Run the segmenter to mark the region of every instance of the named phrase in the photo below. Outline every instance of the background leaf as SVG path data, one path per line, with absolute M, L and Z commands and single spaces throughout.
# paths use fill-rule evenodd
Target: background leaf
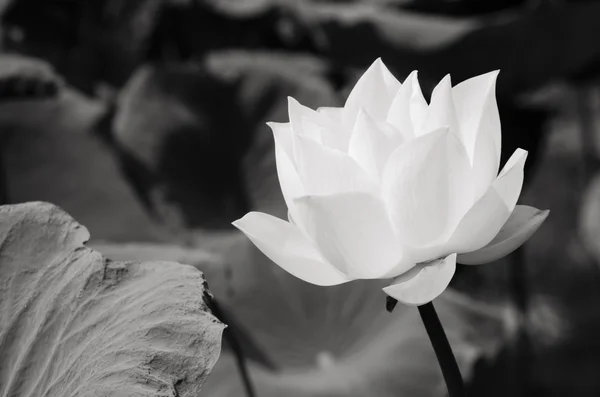
M 83 395 L 106 396 L 197 396 L 203 383 L 219 356 L 221 336 L 224 327 L 208 310 L 203 298 L 207 292 L 203 275 L 192 267 L 168 262 L 113 262 L 83 245 L 90 238 L 87 230 L 54 205 L 39 202 L 0 207 L 0 388 L 0 394 L 26 396 L 76 396 Z
M 476 75 L 500 68 L 497 91 L 501 97 L 512 96 L 519 92 L 537 88 L 560 76 L 572 78 L 593 70 L 600 57 L 600 50 L 593 41 L 600 29 L 594 21 L 600 10 L 598 2 L 557 2 L 555 7 L 547 5 L 555 2 L 538 2 L 483 16 L 469 17 L 434 16 L 360 2 L 351 4 L 322 2 L 302 2 L 289 7 L 290 17 L 299 25 L 298 29 L 311 37 L 318 46 L 321 56 L 342 64 L 364 68 L 379 56 L 393 72 L 406 76 L 413 70 L 419 70 L 420 76 L 438 82 L 447 72 L 452 75 L 454 84 Z
M 14 54 L 0 54 L 0 101 L 5 101 L 23 99 L 41 99 L 54 97 L 62 84 L 62 80 L 57 75 L 49 64 L 45 61 Z
M 71 89 L 65 89 L 59 97 L 51 101 L 37 101 L 9 102 L 0 105 L 0 148 L 6 172 L 6 183 L 11 203 L 41 200 L 51 202 L 66 210 L 89 228 L 94 238 L 118 241 L 127 241 L 133 238 L 143 241 L 160 241 L 164 234 L 157 228 L 149 214 L 144 211 L 120 170 L 119 164 L 103 142 L 94 134 L 97 124 L 106 113 L 106 107 L 102 102 L 88 98 Z
M 336 105 L 340 100 L 326 78 L 327 66 L 311 57 L 278 55 L 243 51 L 224 51 L 210 54 L 203 62 L 192 62 L 175 65 L 147 65 L 136 71 L 121 93 L 117 103 L 111 132 L 113 149 L 118 155 L 128 177 L 142 201 L 162 222 L 178 232 L 200 229 L 228 229 L 233 219 L 240 217 L 252 208 L 284 216 L 287 211 L 281 195 L 275 169 L 272 133 L 265 123 L 270 120 L 283 120 L 287 117 L 286 96 L 291 95 L 309 106 Z

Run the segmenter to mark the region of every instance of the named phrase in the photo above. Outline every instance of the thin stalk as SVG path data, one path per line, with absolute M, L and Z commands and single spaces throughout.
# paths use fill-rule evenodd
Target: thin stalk
M 446 385 L 449 393 L 449 397 L 463 397 L 466 395 L 463 381 L 459 368 L 452 350 L 441 323 L 432 302 L 419 306 L 418 309 L 436 355 L 441 368 Z
M 512 359 L 513 377 L 516 389 L 514 392 L 516 396 L 529 396 L 531 387 L 530 382 L 533 354 L 532 340 L 528 331 L 528 318 L 530 302 L 530 296 L 527 267 L 523 247 L 519 247 L 510 258 L 509 271 L 511 294 L 518 316 L 519 331 L 513 343 Z
M 246 358 L 239 340 L 238 336 L 232 327 L 229 327 L 224 330 L 223 335 L 230 345 L 235 356 L 236 362 L 241 378 L 244 389 L 247 397 L 254 397 L 256 396 L 251 377 L 248 370 Z M 225 311 L 221 310 L 220 306 L 215 298 L 210 297 L 205 300 L 213 313 L 221 322 L 228 324 L 229 322 Z
M 231 346 L 236 358 L 236 364 L 238 368 L 247 397 L 254 397 L 256 396 L 253 384 L 247 367 L 246 360 L 241 347 L 237 339 L 233 334 L 231 329 L 226 329 L 224 332 L 225 339 L 226 337 Z
M 465 397 L 466 395 L 464 384 L 459 368 L 452 350 L 441 323 L 432 302 L 417 307 L 439 363 L 446 385 L 448 391 L 449 397 Z M 387 310 L 391 312 L 397 303 L 395 299 L 388 297 L 386 306 Z

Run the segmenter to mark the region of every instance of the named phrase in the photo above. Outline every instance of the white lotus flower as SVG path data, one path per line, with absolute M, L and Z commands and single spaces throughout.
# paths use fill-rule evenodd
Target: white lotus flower
M 478 76 L 452 87 L 448 75 L 435 87 L 429 104 L 424 100 L 415 71 L 401 85 L 378 58 L 361 77 L 350 94 L 343 108 L 320 108 L 314 111 L 289 98 L 289 123 L 269 123 L 275 136 L 277 169 L 281 187 L 289 212 L 289 222 L 259 212 L 251 212 L 233 223 L 269 258 L 294 276 L 316 285 L 334 285 L 357 279 L 394 278 L 384 292 L 405 304 L 420 305 L 432 300 L 446 289 L 455 271 L 456 263 L 479 264 L 494 261 L 514 251 L 536 231 L 549 213 L 516 203 L 521 192 L 526 151 L 518 148 L 498 175 L 501 149 L 500 121 L 495 96 L 496 71 Z

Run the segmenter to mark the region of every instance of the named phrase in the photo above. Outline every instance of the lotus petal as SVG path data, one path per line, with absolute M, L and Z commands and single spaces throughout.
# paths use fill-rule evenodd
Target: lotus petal
M 500 174 L 493 183 L 493 186 L 503 199 L 509 211 L 513 210 L 517 202 L 521 192 L 524 178 L 524 167 L 528 152 L 522 149 L 517 149 L 509 159 Z
M 498 233 L 509 217 L 517 201 L 521 191 L 523 180 L 523 169 L 527 152 L 519 148 L 509 160 L 496 180 L 484 195 L 476 202 L 459 223 L 454 233 L 447 244 L 448 250 L 452 252 L 465 253 L 477 250 L 488 244 Z
M 323 196 L 306 196 L 295 201 L 305 230 L 311 237 L 325 257 L 334 265 L 353 278 L 378 278 L 383 276 L 403 261 L 403 251 L 400 243 L 397 239 L 391 225 L 383 202 L 378 198 L 365 193 L 352 192 L 342 194 Z
M 344 108 L 342 107 L 318 107 L 317 112 L 328 118 L 331 121 L 341 126 L 342 121 L 342 117 Z
M 446 75 L 433 90 L 430 103 L 424 123 L 419 130 L 416 130 L 416 136 L 420 136 L 443 127 L 448 127 L 454 133 L 458 135 L 458 123 L 452 93 L 451 79 L 450 75 Z
M 377 122 L 362 108 L 357 119 L 349 146 L 348 154 L 376 181 L 380 181 L 381 175 L 383 168 L 394 149 L 406 141 L 405 137 L 391 125 L 385 122 Z
M 321 132 L 319 125 L 323 125 L 321 115 L 314 110 L 302 105 L 292 97 L 288 97 L 288 109 L 290 124 L 293 132 L 295 136 L 300 136 L 300 135 L 308 137 L 318 142 L 322 143 Z
M 289 211 L 295 213 L 293 199 L 306 195 L 306 190 L 298 173 L 296 168 L 291 159 L 292 133 L 289 123 L 284 124 L 278 123 L 268 123 L 273 130 L 275 143 L 275 152 L 277 173 L 283 197 L 287 206 Z
M 352 191 L 360 191 L 376 194 L 378 187 L 365 171 L 346 153 L 331 149 L 305 137 L 299 137 L 296 141 L 298 149 L 297 169 L 307 194 L 314 195 L 334 194 Z
M 232 224 L 243 232 L 268 258 L 293 275 L 305 281 L 318 285 L 335 285 L 351 280 L 324 259 L 311 241 L 306 238 L 298 227 L 282 220 L 267 214 L 256 212 L 251 212 Z
M 422 305 L 431 301 L 440 295 L 448 286 L 456 270 L 456 254 L 451 254 L 445 258 L 419 264 L 407 272 L 395 278 L 389 286 L 383 288 L 384 292 L 398 301 L 408 305 Z
M 388 111 L 387 117 L 387 121 L 394 126 L 403 134 L 409 137 L 414 137 L 421 128 L 425 119 L 428 109 L 428 105 L 422 93 L 418 80 L 417 71 L 413 71 L 407 77 L 395 96 Z
M 452 231 L 455 225 L 473 202 L 469 184 L 470 180 L 468 160 L 457 138 L 447 129 L 442 129 L 423 136 L 398 147 L 391 155 L 385 167 L 382 178 L 382 195 L 385 201 L 395 229 L 403 240 L 414 246 L 428 246 Z
M 347 130 L 343 128 L 342 119 L 344 108 L 334 107 L 321 107 L 317 109 L 318 113 L 323 116 L 324 123 L 321 131 L 323 144 L 331 148 L 346 152 L 347 152 L 352 130 Z
M 360 109 L 363 108 L 376 119 L 381 120 L 385 120 L 389 108 L 394 97 L 398 91 L 401 85 L 384 64 L 379 57 L 364 73 L 357 82 L 347 99 L 344 108 L 342 120 L 343 127 L 348 131 L 352 131 Z
M 517 205 L 508 220 L 491 242 L 484 247 L 476 251 L 463 254 L 458 256 L 458 262 L 462 264 L 472 265 L 477 264 L 485 264 L 499 259 L 506 256 L 514 251 L 527 241 L 539 228 L 549 214 L 548 210 L 543 211 L 529 206 Z
M 293 142 L 293 132 L 292 127 L 290 122 L 286 123 L 268 122 L 267 124 L 271 129 L 273 133 L 276 148 L 284 151 L 290 159 L 294 159 Z
M 488 73 L 471 78 L 455 86 L 452 92 L 462 139 L 476 174 L 476 194 L 480 195 L 484 193 L 496 177 L 499 169 L 501 149 L 501 132 L 500 119 L 495 94 L 495 88 L 498 71 Z

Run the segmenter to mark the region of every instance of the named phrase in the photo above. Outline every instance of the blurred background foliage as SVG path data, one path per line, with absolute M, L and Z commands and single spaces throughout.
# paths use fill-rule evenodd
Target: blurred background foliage
M 251 209 L 286 217 L 274 165 L 273 140 L 265 121 L 287 121 L 287 95 L 310 107 L 340 105 L 361 72 L 379 56 L 401 81 L 415 68 L 426 93 L 448 72 L 454 84 L 477 74 L 500 68 L 497 93 L 503 128 L 504 161 L 518 146 L 529 150 L 523 203 L 552 211 L 550 218 L 524 249 L 492 266 L 460 268 L 450 290 L 436 301 L 473 396 L 599 396 L 600 344 L 596 336 L 600 331 L 600 142 L 598 77 L 600 73 L 600 2 L 588 0 L 99 0 L 1 0 L 2 51 L 0 55 L 0 199 L 3 204 L 44 199 L 62 207 L 92 231 L 92 245 L 113 259 L 167 259 L 193 264 L 205 272 L 214 293 L 231 314 L 231 330 L 240 334 L 259 396 L 444 396 L 441 374 L 414 308 L 398 308 L 392 315 L 385 312 L 381 282 L 359 282 L 325 289 L 305 284 L 278 270 L 229 225 Z M 227 347 L 203 392 L 207 396 L 239 396 L 244 395 Z

